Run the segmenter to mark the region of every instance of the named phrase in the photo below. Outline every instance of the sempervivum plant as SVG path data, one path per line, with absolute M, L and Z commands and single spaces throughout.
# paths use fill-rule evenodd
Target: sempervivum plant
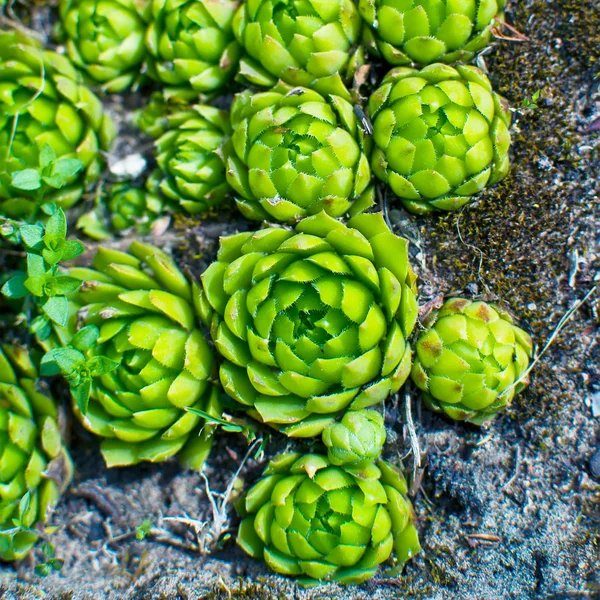
M 332 465 L 343 466 L 348 468 L 361 467 L 379 458 L 386 438 L 383 416 L 374 410 L 364 410 L 350 411 L 345 413 L 340 421 L 333 421 L 323 430 L 322 440 L 328 450 L 328 458 Z
M 511 317 L 497 307 L 478 301 L 457 298 L 446 301 L 440 310 L 433 313 L 426 324 L 427 329 L 416 343 L 416 357 L 412 371 L 412 379 L 423 392 L 423 399 L 426 405 L 433 410 L 444 413 L 454 420 L 465 420 L 478 425 L 490 420 L 511 402 L 516 393 L 520 392 L 529 382 L 527 371 L 533 347 L 531 337 L 523 330 L 515 325 Z
M 73 63 L 86 72 L 90 79 L 101 84 L 103 89 L 108 92 L 121 92 L 131 87 L 139 80 L 142 65 L 146 56 L 145 36 L 151 0 L 59 0 L 59 13 L 66 40 L 67 51 Z
M 380 214 L 358 215 L 345 225 L 322 213 L 300 221 L 295 230 L 272 228 L 222 238 L 218 258 L 202 275 L 203 296 L 200 309 L 205 316 L 213 311 L 211 331 L 216 347 L 224 358 L 220 368 L 220 378 L 226 392 L 253 416 L 290 436 L 307 437 L 318 435 L 340 411 L 367 407 L 381 402 L 404 383 L 410 371 L 411 353 L 407 340 L 416 322 L 415 276 L 408 261 L 408 242 L 391 233 Z
M 357 8 L 352 0 L 251 0 L 242 4 L 235 17 L 234 32 L 248 55 L 241 59 L 240 74 L 255 85 L 272 86 L 280 79 L 292 85 L 310 88 L 324 94 L 348 95 L 344 82 L 352 72 L 357 56 L 352 56 L 353 46 L 359 41 L 362 23 Z
M 372 170 L 383 181 L 388 183 L 407 209 L 415 213 L 428 213 L 434 210 L 456 210 L 489 185 L 496 183 L 509 172 L 510 114 L 501 97 L 494 92 L 487 77 L 477 67 L 434 64 L 419 70 L 406 67 L 400 67 L 390 71 L 379 88 L 369 99 L 369 110 L 373 123 L 375 148 L 372 158 Z
M 228 83 L 235 73 L 238 65 L 240 50 L 238 42 L 234 38 L 232 27 L 233 16 L 239 4 L 238 0 L 152 0 L 152 21 L 147 32 L 147 46 L 150 53 L 149 74 L 165 86 L 164 92 L 167 97 L 180 101 L 190 101 L 201 95 L 219 91 Z
M 67 173 L 66 185 L 44 200 L 54 200 L 67 208 L 79 200 L 87 186 L 98 179 L 103 163 L 100 151 L 109 149 L 114 135 L 113 122 L 104 111 L 100 100 L 82 83 L 80 76 L 67 58 L 56 53 L 40 49 L 37 43 L 14 32 L 0 32 L 0 148 L 0 215 L 26 217 L 32 213 L 36 195 L 20 188 L 18 195 L 11 187 L 12 173 L 46 166 L 40 156 L 42 149 L 49 145 L 57 159 L 72 158 L 82 161 L 84 167 L 73 174 Z
M 186 211 L 194 214 L 206 212 L 223 204 L 230 189 L 226 180 L 223 147 L 230 132 L 228 116 L 226 112 L 210 106 L 197 105 L 192 108 L 176 112 L 165 117 L 167 125 L 166 130 L 155 142 L 156 156 L 160 174 L 156 176 L 159 190 L 171 203 L 180 205 Z
M 0 354 L 0 560 L 22 559 L 40 537 L 35 525 L 45 523 L 72 477 L 72 463 L 59 432 L 57 405 L 51 397 L 43 392 L 37 377 L 37 370 L 27 351 L 17 346 L 2 344 Z
M 338 217 L 351 210 L 355 212 L 372 204 L 373 192 L 365 138 L 352 105 L 341 97 L 331 95 L 328 100 L 316 92 L 305 88 L 294 88 L 281 83 L 272 90 L 254 95 L 249 91 L 237 95 L 232 106 L 231 120 L 233 125 L 232 150 L 228 152 L 227 179 L 238 195 L 236 201 L 241 212 L 248 218 L 257 220 L 272 219 L 283 222 L 297 220 L 323 210 L 334 217 Z
M 163 213 L 164 203 L 159 195 L 147 189 L 125 182 L 112 185 L 108 192 L 107 207 L 109 211 L 111 227 L 118 232 L 134 228 L 137 233 L 146 234 L 150 231 L 155 220 Z
M 287 453 L 274 458 L 265 470 L 264 475 L 241 499 L 238 509 L 243 519 L 240 525 L 237 542 L 249 555 L 265 560 L 272 570 L 285 575 L 297 576 L 303 585 L 312 585 L 324 580 L 347 584 L 362 583 L 374 575 L 379 566 L 394 554 L 399 567 L 421 550 L 413 521 L 412 508 L 406 496 L 407 488 L 403 475 L 392 466 L 382 461 L 371 463 L 358 472 L 350 472 L 331 464 L 327 457 L 316 454 Z
M 192 286 L 166 253 L 150 245 L 134 242 L 127 253 L 101 247 L 95 256 L 92 269 L 73 267 L 69 273 L 83 282 L 74 300 L 81 306 L 80 317 L 86 325 L 73 338 L 69 346 L 52 350 L 44 358 L 45 372 L 50 373 L 53 367 L 65 375 L 70 384 L 76 414 L 87 429 L 105 438 L 100 448 L 108 466 L 127 465 L 144 461 L 159 462 L 177 453 L 186 466 L 199 469 L 211 447 L 214 425 L 206 425 L 201 414 L 220 415 L 217 389 L 212 382 L 214 357 L 201 329 L 194 306 Z
M 405 65 L 416 63 L 424 65 L 439 61 L 447 63 L 471 60 L 476 52 L 482 49 L 489 43 L 494 20 L 501 15 L 507 0 L 435 0 L 426 2 L 415 0 L 359 0 L 359 11 L 367 26 L 363 32 L 367 47 L 393 65 Z

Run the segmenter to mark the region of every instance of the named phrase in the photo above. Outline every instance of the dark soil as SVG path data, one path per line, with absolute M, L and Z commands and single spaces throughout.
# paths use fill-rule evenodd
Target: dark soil
M 250 560 L 229 540 L 220 551 L 205 557 L 174 545 L 195 543 L 187 528 L 161 519 L 167 515 L 209 521 L 213 518 L 201 475 L 181 470 L 176 462 L 107 471 L 99 455 L 97 441 L 75 424 L 72 434 L 72 452 L 76 467 L 76 479 L 52 518 L 59 531 L 52 537 L 58 556 L 65 560 L 63 571 L 41 580 L 32 573 L 36 558 L 0 570 L 0 598 L 179 599 L 372 598 L 483 599 L 600 598 L 600 473 L 589 462 L 600 447 L 600 293 L 594 295 L 578 310 L 535 367 L 531 386 L 488 430 L 455 423 L 437 417 L 413 403 L 421 445 L 426 451 L 427 468 L 414 502 L 424 551 L 396 578 L 381 576 L 360 587 L 323 586 L 305 591 L 288 580 L 269 573 L 263 564 Z M 412 239 L 414 264 L 420 275 L 421 305 L 442 295 L 462 294 L 505 303 L 530 328 L 540 351 L 565 313 L 600 281 L 600 132 L 600 3 L 596 0 L 512 0 L 506 20 L 531 39 L 527 42 L 498 41 L 484 60 L 495 87 L 514 106 L 513 168 L 508 178 L 458 214 L 415 219 L 392 206 L 390 216 L 398 232 Z M 247 226 L 233 212 L 215 221 L 175 223 L 175 232 L 155 241 L 169 244 L 191 272 L 198 274 L 214 251 L 217 235 Z M 220 437 L 206 471 L 211 490 L 223 491 L 246 451 L 244 440 Z M 111 102 L 125 136 L 118 149 L 120 158 L 144 145 L 131 126 L 131 110 L 140 97 Z M 389 458 L 406 455 L 407 443 L 400 410 L 390 402 L 386 410 Z M 135 540 L 135 528 L 149 517 L 155 530 L 146 540 Z M 539 89 L 543 92 L 537 111 L 518 108 Z M 249 482 L 260 472 L 260 464 L 251 460 L 242 475 Z M 287 442 L 273 438 L 265 450 L 269 457 Z M 39 28 L 47 27 L 47 11 L 42 8 Z

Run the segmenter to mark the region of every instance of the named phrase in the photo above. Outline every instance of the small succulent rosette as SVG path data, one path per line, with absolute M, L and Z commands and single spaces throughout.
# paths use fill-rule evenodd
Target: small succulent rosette
M 54 52 L 42 50 L 36 42 L 16 32 L 0 32 L 0 148 L 0 214 L 14 218 L 26 218 L 35 213 L 36 191 L 11 188 L 11 174 L 28 169 L 39 169 L 45 166 L 41 151 L 48 144 L 58 159 L 72 158 L 82 161 L 84 167 L 73 174 L 66 173 L 67 185 L 46 196 L 44 201 L 55 201 L 64 208 L 70 207 L 80 199 L 86 189 L 98 179 L 104 163 L 101 152 L 109 149 L 115 136 L 114 126 L 98 97 L 82 83 L 81 77 L 67 58 Z
M 246 553 L 255 558 L 263 559 L 274 572 L 299 578 L 299 583 L 309 586 L 326 581 L 358 585 L 371 578 L 382 564 L 394 556 L 399 568 L 421 550 L 412 509 L 407 496 L 407 487 L 403 474 L 386 462 L 371 463 L 359 473 L 352 473 L 331 464 L 325 455 L 288 453 L 275 457 L 269 464 L 262 477 L 241 499 L 237 507 L 242 517 L 237 542 Z
M 232 23 L 235 12 L 239 5 L 238 0 L 152 0 L 152 19 L 147 34 L 147 47 L 150 54 L 149 75 L 163 86 L 163 92 L 168 99 L 180 103 L 194 101 L 201 95 L 210 95 L 221 92 L 237 72 L 240 53 L 240 47 L 233 34 Z
M 420 70 L 406 67 L 398 67 L 387 74 L 381 86 L 369 99 L 369 112 L 373 123 L 375 148 L 372 157 L 372 168 L 377 177 L 388 184 L 407 210 L 419 214 L 426 214 L 435 210 L 454 211 L 470 201 L 485 188 L 500 181 L 509 172 L 510 124 L 510 113 L 502 98 L 494 92 L 490 82 L 483 72 L 473 66 L 433 64 Z
M 201 310 L 206 319 L 212 313 L 211 333 L 216 347 L 221 355 L 220 378 L 226 393 L 254 417 L 294 437 L 317 436 L 342 410 L 356 410 L 381 403 L 404 383 L 410 371 L 411 351 L 407 339 L 414 327 L 417 315 L 416 279 L 408 260 L 408 242 L 392 233 L 380 214 L 357 215 L 345 225 L 322 212 L 299 222 L 295 230 L 274 227 L 222 238 L 218 258 L 202 275 Z
M 240 72 L 243 78 L 257 86 L 272 87 L 279 79 L 293 86 L 302 86 L 323 94 L 332 94 L 350 99 L 346 85 L 362 56 L 361 49 L 357 45 L 360 39 L 362 23 L 355 3 L 351 0 L 251 0 L 242 4 L 235 16 L 234 32 L 245 52 L 240 63 Z
M 197 105 L 188 109 L 174 112 L 165 117 L 166 127 L 155 143 L 158 171 L 155 176 L 158 189 L 172 206 L 178 206 L 187 212 L 193 214 L 204 214 L 227 203 L 230 187 L 226 178 L 226 169 L 223 148 L 231 132 L 228 113 L 211 106 Z
M 148 20 L 150 16 L 150 0 L 59 0 L 59 14 L 61 21 L 61 34 L 65 36 L 68 55 L 76 66 L 85 72 L 92 81 L 101 84 L 103 91 L 114 93 L 124 92 L 139 83 L 143 64 L 147 55 L 145 39 Z
M 131 182 L 119 182 L 108 187 L 104 193 L 98 196 L 94 209 L 82 215 L 77 222 L 77 227 L 89 237 L 96 240 L 105 240 L 117 235 L 124 235 L 134 232 L 140 235 L 147 235 L 155 233 L 155 229 L 163 226 L 163 218 L 168 225 L 170 218 L 167 213 L 170 207 L 166 201 L 158 191 L 156 176 L 152 175 L 146 182 L 146 186 L 142 187 Z
M 46 392 L 39 381 L 36 367 L 27 351 L 19 346 L 2 344 L 0 351 L 0 560 L 20 560 L 26 556 L 39 538 L 36 526 L 45 523 L 58 502 L 61 494 L 71 481 L 73 472 L 71 459 L 62 439 L 58 423 L 58 409 L 56 403 Z
M 108 467 L 136 464 L 142 461 L 159 462 L 177 454 L 185 466 L 199 470 L 211 448 L 215 423 L 205 422 L 221 414 L 219 394 L 215 385 L 214 356 L 201 327 L 195 305 L 196 292 L 168 254 L 153 246 L 133 241 L 128 253 L 101 247 L 95 255 L 92 268 L 72 267 L 68 274 L 83 281 L 73 300 L 79 305 L 79 320 L 83 325 L 65 347 L 57 347 L 44 357 L 45 372 L 50 373 L 52 368 L 66 376 L 73 397 L 75 414 L 89 431 L 103 438 L 101 451 Z
M 332 465 L 345 467 L 346 469 L 362 467 L 377 460 L 380 456 L 386 440 L 386 434 L 382 415 L 374 410 L 365 409 L 345 412 L 340 421 L 332 421 L 323 431 L 322 440 L 327 449 L 327 454 L 329 461 Z
M 254 220 L 274 220 L 284 222 L 292 222 L 322 211 L 338 218 L 348 212 L 354 214 L 372 205 L 374 197 L 369 160 L 370 139 L 365 135 L 351 103 L 338 96 L 332 95 L 325 97 L 307 88 L 296 88 L 280 83 L 270 91 L 256 94 L 247 91 L 237 95 L 232 106 L 231 119 L 233 130 L 231 147 L 227 154 L 227 179 L 236 193 L 236 204 L 245 217 Z
M 365 44 L 370 51 L 393 65 L 409 65 L 413 63 L 427 65 L 435 62 L 454 63 L 459 61 L 468 62 L 480 51 L 488 45 L 491 39 L 493 26 L 497 20 L 501 19 L 506 0 L 434 0 L 425 2 L 414 0 L 359 0 L 359 11 L 366 24 L 363 37 Z
M 492 419 L 510 404 L 515 395 L 529 384 L 528 368 L 533 349 L 531 337 L 522 329 L 516 326 L 510 316 L 498 307 L 484 302 L 455 298 L 445 302 L 440 310 L 432 313 L 426 324 L 427 329 L 416 342 L 416 356 L 412 370 L 412 379 L 423 392 L 423 400 L 430 409 L 444 413 L 453 420 L 466 421 L 480 425 Z

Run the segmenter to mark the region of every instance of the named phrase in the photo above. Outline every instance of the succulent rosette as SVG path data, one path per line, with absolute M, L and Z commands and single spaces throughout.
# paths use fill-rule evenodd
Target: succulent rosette
M 104 91 L 118 93 L 130 88 L 139 81 L 142 66 L 147 54 L 145 40 L 151 0 L 59 0 L 59 13 L 63 31 L 66 37 L 66 45 L 69 56 L 75 65 L 87 73 L 90 79 L 102 85 Z
M 173 204 L 177 204 L 191 214 L 202 214 L 225 203 L 230 187 L 226 179 L 223 146 L 228 139 L 230 128 L 227 112 L 207 105 L 197 105 L 192 108 L 176 112 L 165 117 L 167 124 L 164 132 L 155 142 L 156 158 L 160 173 L 157 177 L 158 189 Z
M 410 372 L 411 352 L 407 339 L 414 327 L 417 314 L 416 279 L 408 260 L 408 242 L 392 233 L 379 213 L 354 216 L 345 226 L 323 212 L 301 221 L 294 230 L 274 227 L 222 238 L 218 258 L 202 275 L 203 296 L 199 302 L 205 319 L 212 312 L 211 333 L 217 349 L 223 358 L 220 368 L 220 378 L 225 391 L 254 417 L 280 430 L 289 436 L 308 437 L 319 435 L 338 413 L 347 409 L 356 410 L 380 403 L 403 384 Z
M 474 195 L 503 178 L 509 172 L 510 114 L 501 97 L 493 91 L 488 78 L 477 67 L 458 65 L 454 67 L 435 63 L 420 70 L 404 67 L 395 68 L 385 77 L 381 86 L 369 99 L 369 111 L 373 123 L 375 148 L 372 158 L 372 168 L 377 177 L 388 184 L 409 211 L 422 214 L 437 210 L 453 211 L 473 199 Z
M 374 410 L 363 409 L 344 413 L 340 421 L 333 421 L 323 430 L 322 440 L 328 451 L 328 458 L 330 463 L 337 466 L 343 466 L 347 468 L 360 467 L 376 460 L 380 457 L 386 438 L 383 416 Z
M 101 247 L 96 253 L 92 269 L 76 267 L 70 269 L 68 274 L 81 280 L 82 286 L 73 299 L 80 307 L 79 316 L 85 326 L 76 333 L 68 347 L 54 350 L 44 360 L 58 365 L 70 384 L 76 414 L 88 430 L 106 439 L 102 442 L 101 450 L 108 467 L 135 464 L 142 461 L 160 462 L 178 453 L 183 465 L 199 469 L 210 450 L 214 425 L 206 423 L 203 415 L 220 416 L 220 407 L 217 389 L 213 384 L 214 355 L 201 328 L 194 304 L 194 289 L 169 256 L 154 246 L 133 241 L 128 253 Z
M 382 57 L 388 62 L 395 65 L 409 65 L 413 63 L 425 65 L 437 62 L 452 63 L 460 61 L 468 62 L 490 42 L 493 27 L 496 19 L 500 18 L 507 0 L 430 0 L 426 1 L 412 0 L 359 0 L 359 11 L 367 26 L 364 31 L 364 40 L 368 48 L 375 54 Z
M 287 453 L 275 457 L 269 464 L 262 478 L 240 500 L 238 510 L 243 518 L 238 533 L 237 543 L 252 557 L 263 559 L 272 570 L 280 574 L 296 576 L 303 585 L 313 585 L 321 581 L 331 581 L 347 584 L 361 583 L 372 577 L 381 565 L 394 554 L 399 567 L 421 550 L 404 477 L 399 471 L 386 462 L 371 463 L 360 472 L 352 473 L 331 464 L 327 457 L 316 454 Z
M 209 94 L 219 91 L 228 84 L 237 70 L 240 52 L 240 47 L 233 34 L 232 25 L 233 16 L 240 3 L 235 0 L 152 0 L 152 20 L 147 33 L 147 47 L 150 53 L 149 74 L 165 86 L 164 92 L 167 97 L 182 102 L 194 100 L 201 94 Z
M 437 412 L 442 412 L 454 420 L 463 420 L 480 425 L 492 419 L 511 402 L 515 395 L 525 388 L 529 382 L 527 370 L 533 349 L 531 337 L 522 329 L 515 325 L 510 315 L 496 307 L 484 302 L 455 298 L 445 302 L 441 309 L 433 313 L 426 324 L 427 328 L 416 343 L 416 356 L 412 370 L 412 379 L 423 392 L 423 400 L 428 407 Z
M 11 177 L 14 172 L 40 167 L 40 151 L 48 144 L 59 158 L 74 158 L 83 162 L 83 169 L 68 178 L 66 186 L 45 197 L 46 201 L 54 200 L 66 209 L 78 201 L 87 187 L 98 179 L 103 165 L 101 150 L 108 150 L 114 137 L 114 126 L 109 116 L 105 113 L 101 102 L 82 82 L 80 76 L 67 58 L 54 52 L 43 50 L 34 41 L 14 32 L 0 32 L 0 147 L 0 213 L 12 217 L 28 217 L 33 211 L 36 195 L 11 189 Z
M 316 92 L 305 88 L 294 88 L 281 83 L 270 91 L 256 94 L 247 91 L 237 95 L 232 106 L 231 119 L 233 130 L 231 149 L 227 154 L 227 179 L 237 194 L 236 201 L 240 210 L 247 218 L 256 220 L 271 219 L 284 222 L 294 221 L 323 210 L 334 217 L 364 209 L 373 203 L 373 190 L 368 158 L 369 140 L 365 137 L 352 105 L 341 97 L 332 95 L 327 99 Z
M 255 85 L 272 87 L 279 79 L 291 85 L 309 88 L 323 94 L 334 94 L 350 100 L 345 84 L 360 58 L 359 54 L 353 54 L 360 37 L 362 23 L 357 8 L 352 0 L 252 0 L 243 3 L 236 14 L 233 27 L 236 36 L 246 52 L 240 63 L 240 73 L 247 80 Z
M 48 395 L 39 381 L 36 367 L 27 351 L 21 347 L 3 344 L 0 350 L 0 560 L 17 560 L 25 557 L 39 538 L 36 524 L 44 524 L 72 477 L 72 462 L 62 440 L 58 424 L 58 410 L 55 401 Z
M 112 185 L 108 193 L 107 207 L 109 211 L 111 228 L 119 232 L 133 228 L 139 233 L 146 234 L 150 231 L 154 222 L 163 213 L 164 203 L 158 195 L 144 188 L 126 182 Z

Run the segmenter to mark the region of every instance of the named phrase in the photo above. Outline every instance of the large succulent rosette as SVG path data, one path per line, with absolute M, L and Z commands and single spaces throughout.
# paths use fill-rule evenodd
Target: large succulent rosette
M 236 36 L 246 52 L 240 63 L 240 74 L 254 85 L 272 87 L 279 79 L 291 85 L 307 87 L 323 94 L 333 94 L 351 99 L 344 83 L 352 73 L 359 56 L 353 54 L 355 45 L 359 41 L 362 23 L 357 8 L 352 0 L 252 0 L 243 3 L 236 14 L 233 27 Z
M 270 462 L 262 478 L 242 498 L 237 508 L 243 517 L 236 541 L 250 556 L 263 559 L 272 570 L 278 573 L 299 577 L 302 584 L 312 585 L 324 580 L 348 584 L 362 583 L 372 577 L 380 566 L 394 554 L 400 566 L 421 550 L 413 520 L 412 508 L 406 496 L 407 488 L 403 475 L 392 466 L 382 461 L 372 463 L 359 472 L 350 472 L 332 465 L 324 455 L 288 453 L 276 457 Z
M 28 353 L 21 347 L 3 344 L 0 350 L 0 560 L 15 560 L 23 558 L 31 549 L 38 539 L 36 524 L 44 524 L 72 477 L 72 463 L 61 437 L 58 424 L 58 411 L 56 403 L 44 390 L 37 378 L 37 370 Z M 14 520 L 20 520 L 20 525 L 15 527 Z
M 409 65 L 413 63 L 425 65 L 437 62 L 452 63 L 460 61 L 467 62 L 490 42 L 495 19 L 500 17 L 507 0 L 359 0 L 359 11 L 367 26 L 364 31 L 364 39 L 368 48 L 377 55 L 394 65 Z
M 0 148 L 0 214 L 27 218 L 33 211 L 35 197 L 20 190 L 16 193 L 10 186 L 12 173 L 40 166 L 40 152 L 46 144 L 51 146 L 58 158 L 75 158 L 83 161 L 83 169 L 69 179 L 66 186 L 54 193 L 45 197 L 47 201 L 54 200 L 66 208 L 78 201 L 87 187 L 98 179 L 103 163 L 101 151 L 109 149 L 114 136 L 112 119 L 104 112 L 101 101 L 82 83 L 80 76 L 67 58 L 56 53 L 40 49 L 37 43 L 15 32 L 0 32 Z
M 152 20 L 147 33 L 147 46 L 150 53 L 149 74 L 165 86 L 164 91 L 166 96 L 180 102 L 194 100 L 201 94 L 208 94 L 220 91 L 235 74 L 239 62 L 240 48 L 233 35 L 232 26 L 233 15 L 240 3 L 235 0 L 152 0 Z
M 194 303 L 195 291 L 168 255 L 157 248 L 140 242 L 132 242 L 128 253 L 100 247 L 95 256 L 92 269 L 76 267 L 70 269 L 70 275 L 78 278 L 84 283 L 74 299 L 81 307 L 80 318 L 85 325 L 96 325 L 99 330 L 99 339 L 86 353 L 88 361 L 100 356 L 118 363 L 117 368 L 92 378 L 89 405 L 84 413 L 76 403 L 75 412 L 87 429 L 105 439 L 100 448 L 108 466 L 130 465 L 143 461 L 160 462 L 178 453 L 184 465 L 200 469 L 210 449 L 214 426 L 205 422 L 201 415 L 187 409 L 197 410 L 212 416 L 220 416 L 218 393 L 213 381 L 214 355 L 200 326 Z
M 270 91 L 256 94 L 247 91 L 237 95 L 232 106 L 231 119 L 233 127 L 232 150 L 228 152 L 227 179 L 237 194 L 236 203 L 246 218 L 258 220 L 294 221 L 323 210 L 334 217 L 339 217 L 349 211 L 357 212 L 373 203 L 373 192 L 368 157 L 369 139 L 365 137 L 352 105 L 344 99 L 333 95 L 326 99 L 316 92 L 305 88 L 295 88 L 281 83 Z
M 194 214 L 204 213 L 223 204 L 226 200 L 230 187 L 226 180 L 223 147 L 231 130 L 227 112 L 205 105 L 197 105 L 192 108 L 176 112 L 165 117 L 167 130 L 155 141 L 156 157 L 160 173 L 157 177 L 158 188 L 171 204 L 178 205 L 188 212 Z
M 75 65 L 86 72 L 90 79 L 101 84 L 104 91 L 117 93 L 127 90 L 138 81 L 147 52 L 145 40 L 151 0 L 59 0 L 59 13 L 66 38 L 66 45 L 69 56 Z
M 407 339 L 414 327 L 417 313 L 415 276 L 408 261 L 408 242 L 391 233 L 380 214 L 357 215 L 346 226 L 322 212 L 300 222 L 295 229 L 273 228 L 222 238 L 218 258 L 202 275 L 203 296 L 201 303 L 204 316 L 213 312 L 211 331 L 216 347 L 223 357 L 220 378 L 225 391 L 254 417 L 280 430 L 289 436 L 304 437 L 319 435 L 340 411 L 364 408 L 381 402 L 404 383 L 410 370 L 411 352 Z
M 388 184 L 407 209 L 415 213 L 428 213 L 434 210 L 456 210 L 469 201 L 486 187 L 501 180 L 509 172 L 510 114 L 501 97 L 494 92 L 487 77 L 476 67 L 458 65 L 454 67 L 435 63 L 421 70 L 404 67 L 393 69 L 384 79 L 382 86 L 370 97 L 369 110 L 373 124 L 375 148 L 372 158 L 372 168 L 377 177 Z
M 490 420 L 510 403 L 516 394 L 526 387 L 529 382 L 527 371 L 533 348 L 531 337 L 522 329 L 514 325 L 512 318 L 498 307 L 478 301 L 457 298 L 446 301 L 440 310 L 433 313 L 426 324 L 427 328 L 416 343 L 416 357 L 412 370 L 412 379 L 423 392 L 423 400 L 428 407 L 437 412 L 442 412 L 454 420 L 465 420 L 478 425 Z

